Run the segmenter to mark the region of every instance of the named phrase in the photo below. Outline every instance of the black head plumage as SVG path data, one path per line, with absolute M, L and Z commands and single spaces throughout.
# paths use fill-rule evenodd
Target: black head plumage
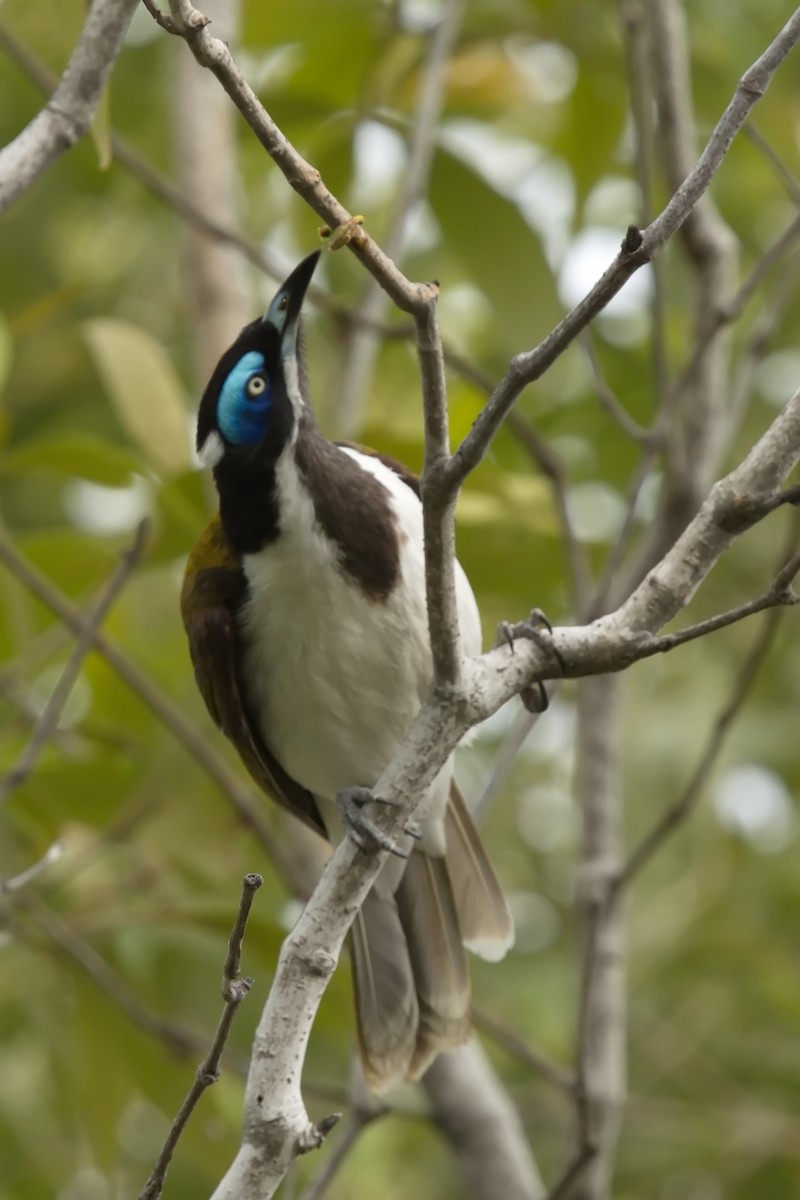
M 274 459 L 286 443 L 305 403 L 298 349 L 299 318 L 304 297 L 319 257 L 318 250 L 302 261 L 279 288 L 266 314 L 243 329 L 235 342 L 221 357 L 204 392 L 198 413 L 197 448 L 202 461 L 216 468 L 227 457 L 235 462 L 256 455 Z

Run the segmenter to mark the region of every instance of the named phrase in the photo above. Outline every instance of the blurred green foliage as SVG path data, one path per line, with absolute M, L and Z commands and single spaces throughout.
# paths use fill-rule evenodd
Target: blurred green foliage
M 172 1021 L 207 1041 L 217 1020 L 219 976 L 242 873 L 264 872 L 245 946 L 244 968 L 257 982 L 237 1020 L 222 1081 L 204 1098 L 179 1147 L 166 1190 L 174 1200 L 208 1194 L 237 1146 L 242 1088 L 235 1061 L 244 1059 L 283 935 L 297 912 L 258 844 L 203 769 L 101 656 L 88 657 L 57 734 L 3 810 L 0 878 L 16 875 L 63 837 L 66 855 L 32 890 L 3 900 L 0 984 L 0 1200 L 97 1200 L 138 1194 L 197 1062 L 142 1025 Z M 203 380 L 194 379 L 181 220 L 105 154 L 108 121 L 162 171 L 172 174 L 172 69 L 185 48 L 157 28 L 139 11 L 95 134 L 58 161 L 4 218 L 0 230 L 0 500 L 4 536 L 57 588 L 81 606 L 98 591 L 143 512 L 153 520 L 149 550 L 105 624 L 105 631 L 234 770 L 234 757 L 211 725 L 195 690 L 176 606 L 182 561 L 209 512 L 209 493 L 191 464 L 189 425 Z M 800 1191 L 800 979 L 797 954 L 797 717 L 800 653 L 789 613 L 697 813 L 666 845 L 636 884 L 630 903 L 630 1086 L 615 1194 L 621 1200 L 781 1200 Z M 578 0 L 473 0 L 448 75 L 443 129 L 434 162 L 426 218 L 405 262 L 410 276 L 441 280 L 443 325 L 450 343 L 495 381 L 514 353 L 537 343 L 564 311 L 558 273 L 565 250 L 589 229 L 619 236 L 638 215 L 619 9 Z M 378 240 L 386 227 L 396 179 L 374 150 L 408 131 L 425 50 L 424 5 L 307 0 L 271 5 L 245 3 L 240 58 L 274 119 Z M 566 687 L 525 747 L 493 812 L 485 836 L 519 918 L 519 946 L 502 966 L 474 965 L 476 1003 L 566 1063 L 574 1051 L 577 952 L 573 908 L 578 820 L 572 801 L 573 693 Z M 556 622 L 574 617 L 551 490 L 507 429 L 467 486 L 460 507 L 459 552 L 480 600 L 488 642 L 497 621 L 541 605 Z M 749 622 L 634 669 L 627 682 L 624 782 L 630 845 L 681 792 L 758 629 Z M 519 403 L 565 461 L 577 523 L 599 568 L 613 540 L 638 452 L 603 412 L 583 353 L 576 346 Z M 16 761 L 73 645 L 71 634 L 8 570 L 0 583 L 0 771 Z M 700 0 L 689 11 L 695 101 L 702 135 L 710 131 L 740 77 L 792 10 L 779 0 Z M 361 1139 L 330 1196 L 436 1199 L 460 1194 L 456 1167 L 425 1123 L 408 1115 L 379 1122 Z M 794 215 L 793 201 L 757 147 L 741 136 L 714 184 L 714 198 L 739 240 L 745 273 Z M 314 246 L 317 224 L 240 121 L 242 230 L 291 261 Z M 414 355 L 406 342 L 385 343 L 359 438 L 420 467 L 423 432 Z M 596 350 L 606 380 L 635 419 L 647 424 L 655 408 L 647 296 L 595 325 Z M 737 544 L 691 605 L 697 620 L 763 591 L 787 538 L 790 517 L 779 513 Z M 311 1115 L 324 1115 L 347 1080 L 353 1037 L 349 979 L 341 969 L 328 992 L 312 1038 L 306 1074 Z M 790 288 L 729 461 L 744 452 L 798 383 L 798 298 Z M 519 1104 L 543 1171 L 552 1178 L 569 1144 L 569 1108 L 545 1081 L 495 1047 L 494 1060 Z M 1 20 L 55 72 L 63 68 L 85 12 L 80 0 L 6 0 Z M 327 431 L 334 434 L 342 340 L 331 319 L 308 312 L 310 378 Z M 691 280 L 678 246 L 664 254 L 665 330 L 671 373 L 685 364 L 691 349 Z M 779 72 L 754 121 L 790 170 L 797 161 L 796 60 Z M 43 102 L 17 64 L 0 56 L 0 144 L 11 140 Z M 461 756 L 463 784 L 477 796 L 508 722 L 502 713 Z M 484 400 L 478 386 L 453 373 L 450 401 L 454 441 L 466 432 Z M 326 260 L 323 278 L 336 298 L 351 302 L 365 281 L 345 252 Z M 790 262 L 773 271 L 733 335 L 740 354 Z M 242 277 L 256 312 L 274 284 L 248 267 Z M 652 476 L 635 533 L 645 530 L 660 480 Z M 293 832 L 270 805 L 266 817 L 284 840 Z M 315 1155 L 297 1165 L 301 1182 L 320 1169 Z M 384 138 L 365 159 L 366 128 Z

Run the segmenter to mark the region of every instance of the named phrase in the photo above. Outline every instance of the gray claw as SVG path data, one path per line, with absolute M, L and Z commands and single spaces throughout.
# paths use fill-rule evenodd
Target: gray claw
M 498 625 L 494 646 L 496 648 L 502 645 L 507 645 L 513 652 L 514 634 L 514 629 L 510 622 L 503 620 Z
M 540 608 L 533 608 L 526 620 L 513 624 L 503 620 L 498 626 L 495 646 L 508 645 L 513 654 L 515 639 L 520 637 L 535 641 L 557 660 L 562 674 L 566 674 L 566 665 L 562 655 L 552 641 L 552 624 Z M 549 699 L 543 682 L 537 678 L 532 686 L 524 689 L 520 694 L 523 703 L 527 710 L 536 714 L 544 713 L 549 706 Z
M 536 679 L 534 686 L 525 688 L 520 693 L 520 697 L 526 710 L 534 714 L 540 715 L 548 710 L 550 702 L 545 685 L 540 679 Z
M 408 859 L 408 853 L 369 819 L 363 809 L 366 804 L 376 799 L 371 789 L 362 787 L 353 787 L 337 792 L 336 802 L 342 814 L 343 822 L 350 836 L 359 848 L 366 853 L 372 848 L 380 848 L 404 859 Z
M 535 607 L 530 612 L 527 623 L 532 626 L 538 626 L 547 630 L 552 635 L 553 627 L 549 619 L 541 608 Z

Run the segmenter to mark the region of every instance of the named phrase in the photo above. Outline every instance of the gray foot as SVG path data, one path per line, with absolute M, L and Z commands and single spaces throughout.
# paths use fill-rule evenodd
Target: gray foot
M 534 608 L 527 619 L 513 624 L 505 621 L 501 622 L 498 628 L 495 645 L 508 645 L 513 652 L 515 639 L 522 638 L 534 641 L 556 659 L 563 675 L 565 671 L 565 664 L 562 656 L 552 641 L 552 624 L 541 609 Z M 520 693 L 520 697 L 527 710 L 535 714 L 540 714 L 546 711 L 549 706 L 549 698 L 543 681 L 537 677 L 533 686 L 523 689 Z
M 356 786 L 340 790 L 336 796 L 336 802 L 349 835 L 360 849 L 365 852 L 375 848 L 380 848 L 404 859 L 408 859 L 408 853 L 369 819 L 364 810 L 367 803 L 374 801 L 388 803 L 387 801 L 378 801 L 370 788 Z M 405 831 L 412 836 L 420 836 L 416 827 L 408 826 Z

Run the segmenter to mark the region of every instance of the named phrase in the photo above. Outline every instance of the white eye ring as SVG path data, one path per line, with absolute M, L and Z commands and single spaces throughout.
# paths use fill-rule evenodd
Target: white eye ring
M 263 376 L 256 374 L 249 379 L 246 385 L 246 392 L 249 397 L 256 397 L 261 395 L 265 392 L 267 384 Z

